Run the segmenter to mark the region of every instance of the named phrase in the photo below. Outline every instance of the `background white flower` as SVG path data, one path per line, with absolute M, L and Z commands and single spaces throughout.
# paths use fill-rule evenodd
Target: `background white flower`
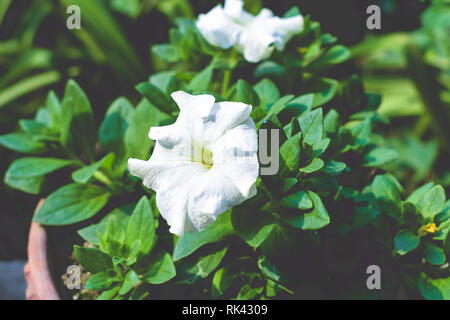
M 245 59 L 250 62 L 258 62 L 269 57 L 272 52 L 274 47 L 281 52 L 292 36 L 301 32 L 303 28 L 303 17 L 300 15 L 294 17 L 282 18 L 275 16 L 271 10 L 263 8 L 258 15 L 254 16 L 244 10 L 242 0 L 226 0 L 223 8 L 220 4 L 205 14 L 200 14 L 196 26 L 207 41 L 211 44 L 226 49 L 234 47 L 243 54 Z
M 216 102 L 212 95 L 191 95 L 178 90 L 171 95 L 180 108 L 180 113 L 175 123 L 167 126 L 151 128 L 149 135 L 156 143 L 152 156 L 148 161 L 129 159 L 128 168 L 132 174 L 141 178 L 145 186 L 156 191 L 156 202 L 161 214 L 170 226 L 170 232 L 181 236 L 186 232 L 196 232 L 202 230 L 215 221 L 218 215 L 252 197 L 257 193 L 255 183 L 259 173 L 259 165 L 257 157 L 258 144 L 255 124 L 249 116 L 252 109 L 251 105 L 235 102 Z

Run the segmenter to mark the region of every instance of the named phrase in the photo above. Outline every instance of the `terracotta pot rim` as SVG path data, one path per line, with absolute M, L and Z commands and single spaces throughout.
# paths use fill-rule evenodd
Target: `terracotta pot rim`
M 25 279 L 27 283 L 26 296 L 26 300 L 59 300 L 61 299 L 56 289 L 52 279 L 48 263 L 47 244 L 47 232 L 41 225 L 32 221 L 29 233 L 27 250 L 28 256 L 28 260 L 24 268 Z M 41 199 L 37 205 L 36 209 L 37 211 L 42 204 L 44 199 Z

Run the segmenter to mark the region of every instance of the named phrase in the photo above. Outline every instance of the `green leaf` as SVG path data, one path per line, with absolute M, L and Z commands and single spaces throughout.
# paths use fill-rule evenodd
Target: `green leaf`
M 331 109 L 326 115 L 324 119 L 324 131 L 328 134 L 332 134 L 337 132 L 340 124 L 340 116 L 338 112 L 334 109 Z
M 177 62 L 180 58 L 180 56 L 178 52 L 172 45 L 168 44 L 157 44 L 152 46 L 152 52 L 156 54 L 157 56 L 170 63 L 172 63 Z
M 15 189 L 20 190 L 27 193 L 36 195 L 41 193 L 42 189 L 42 187 L 45 181 L 45 177 L 44 176 L 40 176 L 27 178 L 18 178 L 13 176 L 7 175 L 5 175 L 4 182 L 9 186 Z
M 33 219 L 36 222 L 47 225 L 67 225 L 82 221 L 92 217 L 106 205 L 110 195 L 106 189 L 94 185 L 78 184 L 69 184 L 57 190 L 47 197 L 45 201 L 39 210 L 35 215 Z
M 247 81 L 240 79 L 237 82 L 237 101 L 252 105 L 253 106 L 259 106 L 260 104 L 260 100 L 258 96 L 258 95 L 252 87 Z
M 72 164 L 73 162 L 69 160 L 58 159 L 54 158 L 40 158 L 30 157 L 28 158 L 21 158 L 13 162 L 6 172 L 6 176 L 7 175 L 19 178 L 25 178 L 41 176 L 48 174 L 64 167 Z
M 299 118 L 300 126 L 303 134 L 304 140 L 308 144 L 312 145 L 318 142 L 322 139 L 323 131 L 323 116 L 322 109 L 320 108 L 307 113 Z
M 258 259 L 257 263 L 259 268 L 265 276 L 278 282 L 282 281 L 283 283 L 287 280 L 280 272 L 265 256 L 261 255 Z
M 150 127 L 157 126 L 169 119 L 169 117 L 160 112 L 152 105 L 148 101 L 144 99 L 138 105 L 130 120 L 128 128 L 125 134 L 126 158 L 148 159 L 150 150 L 153 143 L 153 141 L 148 138 Z
M 139 252 L 145 255 L 149 253 L 153 247 L 155 242 L 155 234 L 156 226 L 154 218 L 154 215 L 149 202 L 146 196 L 143 196 L 137 204 L 129 220 L 126 235 L 126 240 L 129 247 L 132 247 L 135 241 L 140 240 L 140 247 Z
M 370 167 L 374 167 L 383 165 L 393 161 L 397 159 L 398 158 L 398 154 L 395 150 L 386 148 L 374 148 L 364 156 L 364 159 L 363 166 Z
M 418 206 L 419 202 L 421 202 L 427 193 L 433 188 L 435 184 L 432 182 L 430 182 L 422 186 L 417 189 L 408 197 L 406 201 Z
M 446 197 L 445 192 L 442 186 L 436 185 L 429 191 L 426 194 L 423 198 L 417 205 L 420 211 L 424 218 L 430 218 L 432 219 L 439 213 L 444 209 Z
M 371 124 L 370 120 L 366 119 L 366 120 L 360 122 L 353 126 L 350 130 L 350 132 L 353 138 L 353 145 L 356 146 L 364 146 L 368 144 L 370 139 L 371 129 Z
M 175 110 L 174 103 L 170 100 L 166 94 L 157 87 L 149 82 L 143 82 L 136 86 L 136 90 L 142 94 L 148 101 L 161 111 L 165 113 L 170 115 Z
M 251 246 L 255 248 L 259 247 L 264 240 L 268 237 L 272 230 L 276 225 L 275 221 L 272 216 L 268 213 L 264 211 L 254 210 L 245 210 L 233 209 L 231 215 L 231 221 L 234 229 L 239 236 Z
M 343 172 L 347 167 L 347 165 L 343 162 L 339 162 L 331 160 L 330 161 L 326 163 L 327 164 L 323 167 L 322 171 L 329 174 L 337 175 Z
M 106 225 L 108 221 L 111 216 L 115 216 L 119 220 L 125 225 L 127 225 L 129 217 L 130 217 L 135 206 L 134 204 L 127 204 L 129 205 L 122 206 L 115 209 L 106 215 L 100 222 L 96 224 L 92 224 L 82 229 L 78 230 L 78 234 L 86 241 L 94 245 L 99 246 L 100 244 L 100 240 L 98 236 L 98 232 L 104 234 L 106 229 Z
M 97 141 L 97 131 L 95 122 L 93 116 L 91 105 L 87 97 L 83 91 L 74 80 L 69 80 L 66 86 L 64 96 L 61 107 L 62 107 L 61 132 L 61 143 L 65 146 L 74 146 L 76 151 L 83 152 L 87 155 L 89 159 L 93 159 L 95 151 L 95 145 Z
M 277 100 L 273 105 L 269 105 L 270 107 L 267 117 L 268 118 L 273 115 L 277 115 L 286 108 L 287 104 L 294 98 L 294 95 L 286 95 Z
M 445 263 L 446 257 L 444 252 L 443 249 L 430 242 L 425 242 L 424 249 L 424 258 L 430 263 L 434 265 L 441 265 Z
M 321 169 L 324 165 L 324 163 L 322 159 L 318 158 L 314 158 L 308 165 L 304 167 L 299 169 L 301 172 L 308 173 L 312 173 L 317 171 Z
M 113 269 L 111 258 L 106 254 L 96 248 L 88 248 L 82 247 L 75 245 L 74 248 L 74 254 L 76 259 L 83 267 L 87 271 L 95 274 L 101 272 L 111 270 Z
M 284 197 L 281 201 L 280 204 L 287 207 L 292 208 L 303 210 L 307 210 L 312 208 L 313 207 L 313 203 L 312 201 L 306 192 L 302 191 L 298 191 L 294 193 Z
M 295 135 L 287 139 L 285 143 L 281 147 L 279 152 L 281 157 L 282 162 L 280 170 L 280 176 L 284 176 L 290 172 L 295 172 L 298 170 L 300 163 L 301 150 L 300 145 L 300 140 L 302 135 L 301 131 Z
M 228 268 L 221 268 L 215 272 L 212 282 L 212 284 L 211 295 L 213 299 L 216 299 L 224 294 L 224 293 L 231 285 L 235 277 L 232 276 L 228 274 Z
M 97 170 L 105 163 L 109 163 L 113 161 L 115 158 L 115 154 L 111 153 L 109 153 L 109 154 L 100 160 L 90 165 L 77 170 L 72 173 L 72 178 L 75 182 L 83 184 L 88 182 L 94 175 Z
M 196 75 L 189 84 L 188 86 L 188 90 L 194 93 L 199 93 L 203 92 L 208 91 L 209 85 L 210 85 L 213 74 L 214 69 L 212 65 L 210 65 Z
M 217 268 L 224 257 L 227 253 L 228 247 L 221 247 L 215 250 L 211 253 L 194 260 L 187 261 L 182 264 L 179 268 L 179 274 L 177 283 L 184 284 L 191 284 L 199 280 L 207 277 Z
M 336 94 L 339 87 L 339 82 L 333 79 L 327 78 L 319 78 L 316 83 L 314 89 L 315 87 L 314 93 L 315 93 L 313 105 L 313 108 L 324 105 L 326 103 L 330 101 Z
M 88 280 L 85 285 L 86 290 L 105 290 L 109 288 L 114 282 L 118 282 L 120 278 L 116 277 L 111 277 L 109 273 L 105 271 L 94 274 Z
M 283 215 L 283 219 L 289 224 L 295 227 L 305 230 L 316 230 L 324 227 L 330 223 L 330 219 L 328 213 L 321 200 L 319 196 L 314 192 L 308 190 L 308 195 L 313 203 L 313 207 L 312 211 L 303 214 L 287 215 L 289 214 Z
M 131 118 L 134 112 L 134 108 L 126 98 L 122 97 L 115 100 L 108 109 L 108 110 L 99 130 L 99 142 L 103 150 L 107 153 L 113 152 L 116 156 L 116 160 L 121 164 L 125 164 L 125 152 L 126 154 L 125 145 L 125 137 L 126 131 L 130 124 Z
M 280 97 L 280 93 L 278 89 L 274 83 L 270 80 L 266 78 L 258 82 L 254 87 L 254 89 L 258 95 L 258 96 L 260 100 L 260 104 L 259 105 L 265 109 L 267 105 L 275 103 Z
M 398 205 L 402 199 L 403 189 L 395 177 L 389 174 L 383 175 L 377 175 L 374 180 L 372 184 L 372 189 L 375 196 L 380 199 L 384 200 L 388 200 L 394 202 Z
M 420 238 L 415 234 L 407 230 L 402 230 L 397 233 L 397 234 L 394 240 L 394 245 L 395 249 L 398 254 L 403 255 L 415 249 L 416 249 L 420 242 Z
M 147 282 L 153 284 L 161 284 L 166 282 L 172 279 L 176 275 L 176 271 L 171 256 L 167 253 L 162 253 L 153 258 L 152 259 L 150 268 L 142 277 L 142 281 Z
M 264 289 L 264 287 L 253 288 L 251 285 L 247 284 L 245 284 L 240 290 L 236 299 L 239 300 L 250 300 L 255 298 L 260 294 L 261 294 Z
M 174 249 L 173 258 L 175 262 L 189 255 L 195 251 L 199 248 L 207 244 L 211 243 L 215 243 L 226 239 L 229 235 L 233 233 L 233 227 L 231 224 L 231 218 L 230 211 L 227 211 L 219 216 L 215 222 L 203 231 L 196 233 L 185 233 L 183 237 L 179 238 Z
M 97 300 L 110 300 L 114 298 L 116 298 L 115 297 L 119 291 L 121 287 L 122 286 L 118 285 L 108 290 L 102 292 L 97 298 Z
M 9 133 L 11 134 L 0 135 L 0 145 L 4 147 L 18 152 L 27 153 L 33 153 L 31 154 L 41 153 L 46 151 L 46 147 L 44 143 L 34 140 L 30 135 L 23 133 Z
M 351 53 L 349 49 L 341 45 L 336 45 L 332 47 L 316 60 L 307 67 L 313 70 L 321 70 L 332 67 L 334 65 L 339 64 L 346 61 L 351 57 Z
M 138 274 L 133 270 L 129 270 L 125 276 L 123 283 L 121 289 L 120 287 L 119 295 L 123 295 L 127 294 L 130 290 L 141 282 L 141 281 Z
M 423 297 L 428 300 L 450 300 L 450 277 L 434 279 L 429 277 L 423 272 L 420 276 L 418 283 L 418 287 Z

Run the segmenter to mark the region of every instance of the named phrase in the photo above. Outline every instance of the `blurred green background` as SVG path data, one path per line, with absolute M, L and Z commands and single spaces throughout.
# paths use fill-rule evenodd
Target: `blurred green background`
M 152 44 L 168 42 L 168 29 L 178 17 L 193 17 L 212 8 L 218 1 L 202 0 L 0 0 L 0 134 L 10 133 L 24 125 L 19 119 L 32 118 L 36 110 L 43 105 L 50 88 L 61 95 L 67 79 L 74 77 L 92 101 L 96 121 L 100 122 L 107 107 L 117 96 L 124 96 L 136 104 L 140 95 L 134 88 L 136 84 L 147 79 L 158 66 L 154 63 L 150 48 Z M 391 120 L 384 130 L 385 143 L 398 151 L 401 159 L 388 166 L 410 191 L 428 180 L 435 180 L 447 188 L 450 184 L 449 157 L 450 67 L 450 0 L 423 1 L 417 0 L 307 0 L 290 1 L 273 0 L 248 0 L 245 5 L 256 13 L 262 5 L 280 15 L 296 4 L 304 14 L 321 23 L 323 31 L 332 33 L 339 38 L 339 42 L 351 46 L 354 59 L 332 72 L 345 76 L 353 72 L 361 75 L 368 92 L 383 94 L 383 100 L 379 112 Z M 37 197 L 14 190 L 2 183 L 1 188 L 3 211 L 0 215 L 0 260 L 21 259 L 26 258 L 26 242 L 29 225 Z M 71 31 L 66 28 L 66 8 L 71 4 L 82 4 L 81 30 Z M 367 30 L 366 25 L 366 7 L 376 3 L 382 10 L 381 30 Z M 9 165 L 19 155 L 0 146 L 0 171 L 3 175 Z

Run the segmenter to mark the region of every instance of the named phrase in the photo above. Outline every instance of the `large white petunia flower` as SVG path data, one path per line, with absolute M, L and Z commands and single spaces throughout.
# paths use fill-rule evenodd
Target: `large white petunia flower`
M 243 54 L 245 59 L 250 62 L 258 62 L 269 57 L 272 52 L 274 47 L 281 52 L 292 36 L 301 32 L 303 28 L 303 17 L 300 15 L 287 18 L 282 18 L 275 16 L 271 10 L 263 8 L 258 15 L 254 16 L 243 10 L 243 0 L 226 0 L 223 8 L 220 4 L 205 14 L 200 14 L 196 26 L 207 41 L 211 44 L 226 49 L 234 47 Z
M 170 232 L 182 236 L 185 232 L 199 232 L 215 221 L 218 215 L 252 197 L 257 193 L 255 184 L 259 171 L 257 155 L 258 144 L 255 124 L 249 116 L 252 109 L 251 105 L 235 102 L 215 102 L 213 95 L 191 95 L 178 90 L 171 95 L 181 110 L 175 123 L 167 126 L 150 128 L 149 138 L 157 141 L 152 156 L 148 161 L 128 159 L 128 168 L 132 174 L 142 179 L 145 186 L 156 191 L 156 202 L 161 214 L 170 226 Z

